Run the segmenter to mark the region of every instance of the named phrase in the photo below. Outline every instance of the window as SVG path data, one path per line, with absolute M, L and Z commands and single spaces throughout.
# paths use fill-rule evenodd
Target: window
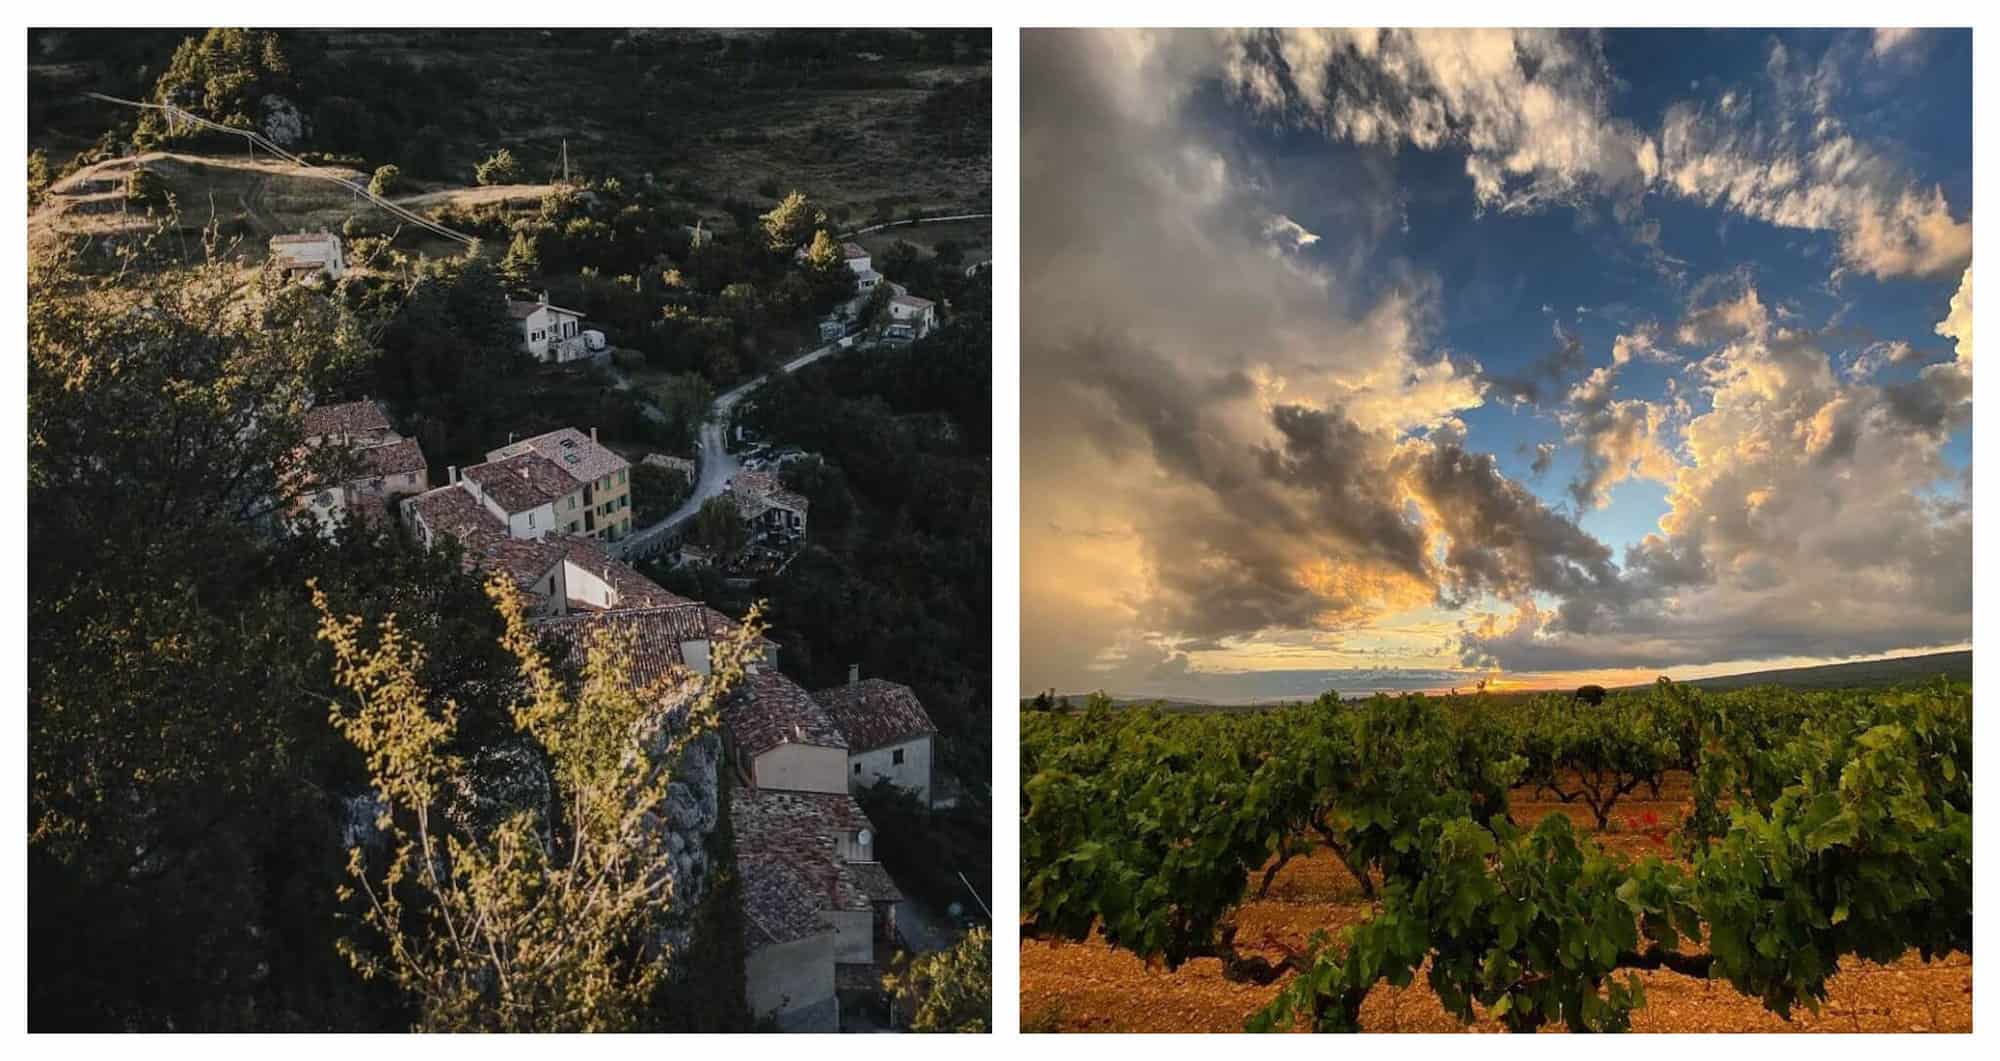
M 534 525 L 534 516 L 533 512 L 528 512 L 528 525 L 531 529 Z
M 627 483 L 627 472 L 624 470 L 620 470 L 617 474 L 617 481 L 621 484 Z
M 901 766 L 904 762 L 905 753 L 904 749 L 899 748 L 892 751 L 892 764 Z
M 857 762 L 853 764 L 853 773 L 858 776 L 861 772 L 861 763 Z

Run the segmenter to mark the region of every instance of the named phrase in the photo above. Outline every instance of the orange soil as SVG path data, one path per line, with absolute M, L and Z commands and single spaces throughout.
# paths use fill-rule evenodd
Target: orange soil
M 1829 982 L 1829 997 L 1818 1015 L 1798 1008 L 1788 1022 L 1723 982 L 1701 980 L 1670 971 L 1640 971 L 1647 1003 L 1632 1015 L 1635 1032 L 1969 1032 L 1972 1027 L 1972 970 L 1970 956 L 1954 953 L 1927 964 L 1913 953 L 1886 965 L 1849 959 Z M 1020 1016 L 1022 1031 L 1107 1032 L 1235 1032 L 1281 988 L 1226 981 L 1219 960 L 1199 958 L 1172 973 L 1098 942 L 1068 943 L 1022 940 Z M 1239 946 L 1254 950 L 1262 940 L 1299 949 L 1317 928 L 1332 933 L 1373 913 L 1345 868 L 1329 852 L 1294 859 L 1277 874 L 1267 896 L 1244 903 L 1237 915 Z M 1607 848 L 1635 857 L 1650 853 L 1671 857 L 1664 840 L 1652 835 L 1677 823 L 1687 807 L 1687 779 L 1669 779 L 1656 801 L 1644 787 L 1613 810 L 1613 830 L 1596 837 Z M 1445 1012 L 1420 974 L 1409 988 L 1376 987 L 1362 1009 L 1362 1027 L 1369 1032 L 1489 1032 L 1501 1029 L 1484 1019 L 1466 1028 Z M 1594 832 L 1594 820 L 1583 806 L 1537 799 L 1532 791 L 1513 792 L 1514 817 L 1526 825 L 1550 813 L 1567 813 L 1578 827 Z

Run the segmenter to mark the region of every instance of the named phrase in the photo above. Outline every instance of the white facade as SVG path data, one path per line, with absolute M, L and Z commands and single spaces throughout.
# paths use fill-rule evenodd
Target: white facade
M 933 734 L 922 734 L 903 742 L 849 754 L 849 780 L 856 790 L 871 787 L 883 778 L 900 788 L 912 790 L 928 807 L 930 803 L 932 787 Z
M 428 470 L 410 471 L 360 477 L 343 484 L 325 487 L 302 497 L 300 509 L 314 520 L 322 537 L 332 538 L 338 520 L 365 505 L 380 505 L 391 496 L 421 494 L 429 489 Z
M 922 338 L 936 326 L 937 318 L 935 304 L 928 300 L 899 295 L 891 299 L 887 307 L 891 322 L 911 324 L 917 338 Z
M 340 279 L 345 273 L 345 261 L 339 236 L 323 231 L 316 234 L 284 235 L 272 237 L 270 241 L 271 258 L 283 272 L 296 280 L 319 276 L 331 281 Z
M 858 244 L 847 242 L 842 245 L 842 252 L 845 263 L 856 275 L 858 292 L 863 297 L 867 296 L 884 279 L 872 267 L 872 256 Z
M 874 915 L 873 910 L 829 910 L 822 915 L 834 925 L 834 962 L 866 964 L 874 961 L 873 937 Z
M 510 310 L 519 325 L 522 348 L 540 361 L 562 363 L 587 357 L 590 351 L 583 335 L 583 315 L 579 312 L 550 304 L 544 295 L 538 303 L 510 303 Z
M 539 539 L 552 530 L 561 529 L 556 518 L 555 502 L 545 503 L 520 512 L 509 513 L 485 491 L 477 480 L 468 476 L 457 479 L 457 483 L 469 492 L 489 513 L 506 525 L 509 536 L 518 539 Z
M 844 777 L 848 756 L 843 749 L 796 743 L 785 743 L 769 749 L 756 756 L 751 765 L 752 783 L 759 788 L 826 793 L 847 793 L 848 786 Z
M 789 1032 L 831 1032 L 839 1029 L 838 1006 L 835 993 L 836 931 L 825 931 L 795 941 L 764 946 L 747 955 L 744 964 L 746 1000 L 755 1018 L 774 1018 L 780 1029 Z

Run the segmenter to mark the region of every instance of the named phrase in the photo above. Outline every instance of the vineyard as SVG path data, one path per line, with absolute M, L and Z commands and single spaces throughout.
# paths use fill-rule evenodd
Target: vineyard
M 1094 704 L 1081 712 L 1026 712 L 1022 719 L 1023 955 L 1052 941 L 1094 941 L 1166 971 L 1213 960 L 1251 1030 L 1380 1031 L 1381 999 L 1422 984 L 1449 1021 L 1515 1030 L 1627 1031 L 1648 1002 L 1642 978 L 1666 970 L 1781 1019 L 1821 1011 L 1833 983 L 1872 962 L 1922 971 L 1971 953 L 1971 689 L 1949 681 L 1892 690 L 1801 692 L 1770 688 L 1710 693 L 1662 682 L 1653 689 L 1613 694 L 1597 707 L 1555 696 L 1508 702 L 1479 697 L 1383 697 L 1362 703 L 1320 702 L 1247 714 L 1173 715 Z M 1352 894 L 1303 933 L 1279 930 L 1265 914 L 1267 893 L 1292 887 L 1303 866 Z

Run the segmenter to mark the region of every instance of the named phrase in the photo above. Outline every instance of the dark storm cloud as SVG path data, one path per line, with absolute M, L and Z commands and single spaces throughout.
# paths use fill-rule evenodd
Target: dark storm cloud
M 1449 542 L 1443 564 L 1444 586 L 1460 601 L 1484 591 L 1508 599 L 1535 592 L 1564 596 L 1609 592 L 1618 585 L 1618 574 L 1607 547 L 1501 472 L 1493 455 L 1468 451 L 1459 436 L 1444 431 L 1401 449 L 1395 469 L 1413 495 L 1426 503 Z
M 1544 475 L 1551 469 L 1557 446 L 1553 443 L 1536 443 L 1533 449 L 1534 456 L 1530 466 L 1530 475 L 1538 477 Z
M 1595 373 L 1581 340 L 1563 333 L 1518 371 L 1502 367 L 1504 351 L 1433 352 L 1440 322 L 1461 319 L 1431 271 L 1403 260 L 1388 241 L 1407 204 L 1408 169 L 1380 147 L 1460 150 L 1482 206 L 1505 210 L 1662 182 L 1650 173 L 1647 138 L 1599 120 L 1596 68 L 1529 61 L 1570 53 L 1577 42 L 1559 35 L 1031 32 L 1022 38 L 1022 677 L 1066 688 L 1268 688 L 1294 681 L 1305 695 L 1358 674 L 1305 668 L 1226 678 L 1204 670 L 1263 652 L 1262 663 L 1339 658 L 1336 634 L 1434 603 L 1476 609 L 1457 639 L 1465 666 L 1544 671 L 1862 653 L 1961 641 L 1969 628 L 1970 514 L 1963 491 L 1928 499 L 1955 471 L 1939 457 L 1947 433 L 1970 418 L 1970 275 L 1964 279 L 1961 360 L 1887 388 L 1835 373 L 1786 300 L 1766 305 L 1744 271 L 1697 286 L 1677 327 L 1660 329 L 1659 342 L 1708 347 L 1658 402 L 1611 394 L 1609 369 L 1658 354 L 1628 336 Z M 1588 512 L 1624 477 L 1654 478 L 1671 491 L 1660 528 L 1620 556 L 1469 447 L 1459 417 L 1485 399 L 1547 410 L 1578 454 L 1569 496 Z M 1380 165 L 1268 163 L 1240 126 L 1244 117 L 1318 129 Z M 1467 75 L 1484 88 L 1428 126 L 1433 82 Z M 1524 88 L 1544 70 L 1590 75 L 1549 109 Z M 1341 192 L 1337 211 L 1311 206 L 1312 177 Z M 1396 647 L 1396 661 L 1428 666 L 1445 649 Z M 1406 85 L 1370 82 L 1391 59 L 1412 71 Z M 1551 471 L 1554 447 L 1534 451 L 1532 474 Z
M 1558 325 L 1553 346 L 1518 371 L 1506 373 L 1489 373 L 1484 377 L 1494 393 L 1512 403 L 1540 406 L 1558 399 L 1568 390 L 1569 386 L 1588 366 L 1588 355 L 1580 338 L 1564 333 Z

